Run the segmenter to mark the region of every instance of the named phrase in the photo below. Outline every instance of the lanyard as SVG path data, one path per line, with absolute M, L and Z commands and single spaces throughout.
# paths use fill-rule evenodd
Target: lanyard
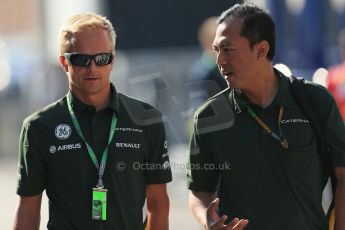
M 115 132 L 117 121 L 117 119 L 114 112 L 112 117 L 111 126 L 109 134 L 108 143 L 106 147 L 103 151 L 101 162 L 102 163 L 98 164 L 98 161 L 96 156 L 93 150 L 89 144 L 88 144 L 83 135 L 79 124 L 71 105 L 71 94 L 68 94 L 67 98 L 67 102 L 68 108 L 72 121 L 77 132 L 86 145 L 88 152 L 89 155 L 92 161 L 96 167 L 98 171 L 98 175 L 99 175 L 97 187 L 104 188 L 102 179 L 104 172 L 107 159 L 109 145 L 111 142 Z
M 287 140 L 283 134 L 280 124 L 284 110 L 283 106 L 280 106 L 280 108 L 278 118 L 278 123 L 279 135 L 272 131 L 272 129 L 270 128 L 260 119 L 249 105 L 247 105 L 246 108 L 248 112 L 255 121 L 265 130 L 275 139 L 281 144 L 283 148 L 288 149 L 288 144 Z

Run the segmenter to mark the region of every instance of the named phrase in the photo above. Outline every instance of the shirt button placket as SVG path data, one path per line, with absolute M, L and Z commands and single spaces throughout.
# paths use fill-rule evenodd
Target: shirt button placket
M 94 140 L 96 141 L 98 140 L 98 136 L 96 131 L 97 131 L 98 120 L 96 116 L 93 116 L 92 121 L 92 135 Z

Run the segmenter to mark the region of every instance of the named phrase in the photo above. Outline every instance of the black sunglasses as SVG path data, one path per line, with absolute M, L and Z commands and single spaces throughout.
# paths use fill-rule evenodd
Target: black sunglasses
M 94 61 L 97 66 L 102 66 L 107 65 L 111 63 L 113 59 L 113 54 L 111 53 L 102 53 L 94 55 L 81 54 L 75 53 L 64 53 L 64 57 L 69 60 L 69 61 L 72 65 L 86 67 L 91 63 L 91 60 L 95 60 Z

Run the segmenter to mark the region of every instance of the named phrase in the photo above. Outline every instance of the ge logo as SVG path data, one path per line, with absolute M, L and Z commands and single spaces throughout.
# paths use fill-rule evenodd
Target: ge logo
M 59 139 L 63 140 L 68 138 L 71 135 L 72 131 L 70 126 L 66 124 L 62 124 L 58 125 L 55 129 L 55 136 Z

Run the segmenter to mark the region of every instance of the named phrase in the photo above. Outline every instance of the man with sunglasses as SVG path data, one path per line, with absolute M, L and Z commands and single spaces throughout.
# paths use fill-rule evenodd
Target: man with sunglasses
M 85 13 L 72 16 L 61 30 L 60 37 L 60 63 L 68 78 L 69 91 L 64 98 L 34 113 L 24 120 L 20 141 L 19 171 L 17 193 L 20 197 L 14 229 L 39 230 L 42 193 L 45 189 L 49 200 L 49 216 L 48 229 L 57 229 L 72 230 L 79 229 L 126 230 L 145 229 L 142 210 L 146 197 L 147 205 L 147 229 L 168 229 L 169 202 L 166 187 L 171 178 L 164 127 L 160 112 L 150 105 L 117 92 L 109 77 L 115 61 L 115 44 L 116 36 L 112 24 L 105 17 L 92 13 Z

